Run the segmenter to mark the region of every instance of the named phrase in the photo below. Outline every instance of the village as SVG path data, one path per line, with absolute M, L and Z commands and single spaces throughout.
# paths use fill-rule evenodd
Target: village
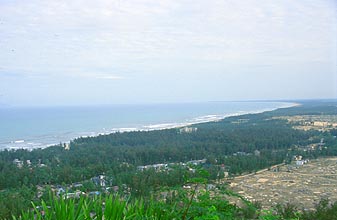
M 122 184 L 122 186 L 118 186 L 113 184 L 113 177 L 106 176 L 104 173 L 81 182 L 71 183 L 73 184 L 55 185 L 51 184 L 39 185 L 37 187 L 37 198 L 40 198 L 49 193 L 48 191 L 50 190 L 58 197 L 62 197 L 67 199 L 74 198 L 79 198 L 82 196 L 97 196 L 102 194 L 119 193 L 126 196 L 131 194 L 131 189 L 126 184 Z M 188 172 L 194 173 L 196 170 L 196 166 L 201 166 L 206 163 L 207 159 L 203 159 L 199 160 L 193 160 L 185 162 L 175 163 L 155 164 L 140 166 L 137 167 L 137 171 L 142 172 L 148 170 L 153 170 L 156 172 L 168 172 L 178 167 L 188 170 Z M 30 160 L 22 161 L 24 160 L 14 159 L 13 164 L 17 166 L 20 170 L 23 166 L 28 166 L 32 170 L 36 168 L 46 167 L 46 164 L 41 163 L 40 159 L 37 164 L 33 164 Z M 182 188 L 189 189 L 188 185 Z M 228 176 L 228 172 L 225 172 L 225 175 Z
M 290 204 L 294 205 L 300 209 L 306 209 L 313 210 L 318 203 L 323 199 L 328 199 L 333 202 L 337 200 L 337 157 L 321 158 L 310 160 L 303 158 L 300 154 L 293 157 L 291 164 L 282 163 L 256 172 L 234 177 L 229 175 L 228 171 L 223 166 L 224 179 L 214 181 L 204 184 L 193 183 L 182 185 L 182 189 L 188 191 L 197 190 L 197 195 L 207 190 L 215 197 L 221 194 L 219 190 L 225 188 L 237 194 L 239 196 L 227 195 L 222 195 L 223 198 L 239 206 L 243 205 L 242 201 L 240 197 L 252 202 L 261 204 L 263 209 L 269 209 L 278 204 Z M 65 198 L 79 198 L 82 196 L 98 196 L 102 194 L 121 193 L 124 195 L 130 195 L 131 190 L 125 183 L 121 186 L 113 185 L 113 179 L 102 174 L 85 181 L 64 185 L 45 185 L 37 186 L 37 198 L 43 197 L 49 189 L 57 196 Z M 155 164 L 136 167 L 139 173 L 151 169 L 157 172 L 166 172 L 171 170 L 178 166 L 183 167 L 193 174 L 196 170 L 196 166 L 204 166 L 207 162 L 206 158 L 201 160 L 194 160 L 183 163 Z M 19 167 L 25 163 L 17 159 L 12 162 Z M 164 201 L 170 192 L 161 192 L 160 196 Z M 42 167 L 47 165 L 40 163 L 35 166 Z M 27 165 L 31 161 L 25 161 Z M 242 154 L 241 151 L 235 154 Z
M 287 116 L 273 117 L 273 119 L 278 119 L 287 120 L 288 123 L 292 125 L 294 129 L 298 129 L 307 131 L 312 129 L 315 130 L 322 131 L 322 132 L 337 128 L 337 115 L 297 115 L 295 116 Z

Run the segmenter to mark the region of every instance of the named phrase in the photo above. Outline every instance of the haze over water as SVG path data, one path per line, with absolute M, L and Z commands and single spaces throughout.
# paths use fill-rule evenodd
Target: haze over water
M 19 108 L 4 108 L 0 109 L 0 149 L 7 148 L 33 148 L 44 147 L 62 142 L 68 142 L 76 137 L 103 134 L 119 131 L 148 130 L 169 128 L 196 123 L 218 120 L 226 116 L 254 112 L 259 112 L 292 105 L 292 103 L 272 102 L 202 102 L 204 103 L 166 104 L 126 105 L 119 105 L 75 107 L 53 107 Z

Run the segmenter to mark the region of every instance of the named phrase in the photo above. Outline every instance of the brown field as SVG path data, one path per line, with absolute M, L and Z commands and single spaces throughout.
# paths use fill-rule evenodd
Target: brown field
M 277 167 L 261 171 L 255 174 L 246 175 L 237 177 L 230 181 L 230 189 L 241 195 L 250 201 L 255 201 L 260 202 L 263 208 L 269 208 L 278 204 L 283 204 L 290 203 L 295 205 L 301 209 L 313 209 L 318 202 L 322 199 L 327 198 L 331 201 L 337 201 L 337 157 L 332 158 L 322 158 L 310 161 L 302 166 L 296 166 L 295 164 L 287 165 L 283 164 Z
M 326 131 L 337 128 L 337 115 L 298 115 L 296 116 L 288 116 L 274 117 L 274 119 L 280 119 L 285 120 L 292 125 L 294 129 L 307 130 L 309 130 L 314 129 L 312 130 Z

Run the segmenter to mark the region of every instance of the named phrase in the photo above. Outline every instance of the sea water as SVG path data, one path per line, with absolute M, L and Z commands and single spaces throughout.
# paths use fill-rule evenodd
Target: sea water
M 68 142 L 78 137 L 93 136 L 101 134 L 106 134 L 118 131 L 122 132 L 138 130 L 150 130 L 171 128 L 205 122 L 219 120 L 228 116 L 249 113 L 256 113 L 294 105 L 294 103 L 276 102 L 206 102 L 202 103 L 157 104 L 117 105 L 95 106 L 61 107 L 14 107 L 0 108 L 0 150 L 5 148 L 14 149 L 24 148 L 28 149 L 41 148 L 56 144 Z

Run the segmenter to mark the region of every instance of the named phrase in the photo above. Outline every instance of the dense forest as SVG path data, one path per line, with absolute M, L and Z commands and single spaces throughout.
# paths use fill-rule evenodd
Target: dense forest
M 228 171 L 229 176 L 252 172 L 284 162 L 289 163 L 294 155 L 301 154 L 308 158 L 315 158 L 321 156 L 337 156 L 336 129 L 325 132 L 314 130 L 307 131 L 295 129 L 285 120 L 279 119 L 278 116 L 304 115 L 337 115 L 336 103 L 330 102 L 303 102 L 300 106 L 256 114 L 250 114 L 226 118 L 220 121 L 193 125 L 191 132 L 180 128 L 151 131 L 140 131 L 120 133 L 115 133 L 94 137 L 80 138 L 72 140 L 68 149 L 63 143 L 43 149 L 28 150 L 5 150 L 0 152 L 0 219 L 20 215 L 21 211 L 31 207 L 31 201 L 36 201 L 39 205 L 41 196 L 37 196 L 39 187 L 43 187 L 55 185 L 67 185 L 75 183 L 83 183 L 82 190 L 89 191 L 97 189 L 89 180 L 99 175 L 103 174 L 107 177 L 109 186 L 117 186 L 121 189 L 127 187 L 130 195 L 139 198 L 145 198 L 151 196 L 154 191 L 164 187 L 171 187 L 182 186 L 188 179 L 198 177 L 198 174 L 180 165 L 188 162 L 206 159 L 204 163 L 200 166 L 209 173 L 208 181 L 224 178 L 224 171 Z M 321 142 L 322 137 L 328 147 L 310 152 L 299 152 L 298 147 Z M 163 172 L 158 172 L 154 169 L 139 170 L 139 166 L 167 163 L 171 168 Z

